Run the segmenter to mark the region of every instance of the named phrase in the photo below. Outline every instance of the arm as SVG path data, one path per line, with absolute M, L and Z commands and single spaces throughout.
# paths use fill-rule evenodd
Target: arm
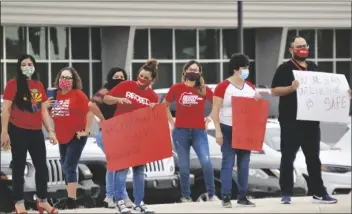
M 86 123 L 85 132 L 90 133 L 91 125 L 92 127 L 93 118 L 94 114 L 90 111 L 88 111 L 86 115 Z
M 119 103 L 121 98 L 112 96 L 110 95 L 105 95 L 103 99 L 103 101 L 105 104 L 112 105 Z
M 9 119 L 11 112 L 11 107 L 13 102 L 9 100 L 4 100 L 3 103 L 3 107 L 1 119 L 1 125 L 2 127 L 1 132 L 4 133 L 8 133 L 8 127 Z
M 123 100 L 126 100 L 125 95 L 126 87 L 129 87 L 129 81 L 123 81 L 112 89 L 103 97 L 103 101 L 105 104 L 112 105 L 119 103 L 123 103 Z
M 98 106 L 94 102 L 90 101 L 88 104 L 88 106 L 90 110 L 91 113 L 99 118 L 100 121 L 104 121 L 105 119 L 103 115 Z
M 173 128 L 174 126 L 174 120 L 171 113 L 170 108 L 170 103 L 172 103 L 175 98 L 175 91 L 176 85 L 173 85 L 169 90 L 165 97 L 163 102 L 167 108 L 167 116 L 169 123 Z
M 221 131 L 219 115 L 220 111 L 220 107 L 221 107 L 223 103 L 223 99 L 221 97 L 215 96 L 213 98 L 213 103 L 211 115 L 211 118 L 213 121 L 216 131 Z
M 54 132 L 54 130 L 51 126 L 51 122 L 50 122 L 51 120 L 49 112 L 45 102 L 41 104 L 42 112 L 42 116 L 43 124 L 46 129 L 48 133 Z
M 272 81 L 272 85 L 271 94 L 274 96 L 285 96 L 295 91 L 295 90 L 292 86 L 292 81 L 295 79 L 291 80 L 290 77 L 290 73 L 286 71 L 288 70 L 282 65 L 278 67 L 276 72 L 274 76 Z
M 174 120 L 171 113 L 170 108 L 170 104 L 165 98 L 163 102 L 167 108 L 167 117 L 169 122 L 172 127 L 174 126 Z
M 295 90 L 292 86 L 291 84 L 290 86 L 280 87 L 276 87 L 271 89 L 271 94 L 274 96 L 285 96 L 295 91 Z

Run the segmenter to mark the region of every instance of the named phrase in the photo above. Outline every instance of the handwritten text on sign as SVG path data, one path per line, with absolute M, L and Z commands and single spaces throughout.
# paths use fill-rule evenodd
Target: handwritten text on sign
M 238 97 L 232 97 L 232 148 L 252 151 L 256 151 L 261 152 L 263 145 L 265 133 L 267 120 L 269 112 L 269 101 L 263 100 L 256 101 L 252 98 Z
M 345 123 L 349 122 L 350 98 L 348 91 L 349 87 L 346 77 L 342 74 L 334 74 L 322 72 L 299 71 L 295 70 L 293 71 L 295 79 L 299 81 L 300 84 L 297 90 L 297 119 L 300 120 L 316 121 L 331 122 L 341 122 Z
M 117 116 L 102 122 L 102 130 L 103 140 L 107 161 L 107 166 L 109 171 L 114 171 L 140 165 L 170 157 L 172 156 L 172 148 L 169 125 L 168 123 L 165 104 L 158 104 L 152 110 L 149 106 L 132 112 Z

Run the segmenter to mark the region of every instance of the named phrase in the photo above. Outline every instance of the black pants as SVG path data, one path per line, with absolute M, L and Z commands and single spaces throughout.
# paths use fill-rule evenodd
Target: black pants
M 15 202 L 22 202 L 24 199 L 24 171 L 26 163 L 27 151 L 28 151 L 31 157 L 35 170 L 35 177 L 37 196 L 38 198 L 43 200 L 47 198 L 47 192 L 48 170 L 46 163 L 46 150 L 44 136 L 41 130 L 29 130 L 20 128 L 10 123 L 9 122 L 8 130 L 10 138 L 11 143 L 12 161 L 12 172 L 13 190 L 14 198 Z
M 289 196 L 293 195 L 293 172 L 296 155 L 300 147 L 301 147 L 305 157 L 309 179 L 308 183 L 310 184 L 312 193 L 320 197 L 326 194 L 326 190 L 323 184 L 321 173 L 321 162 L 319 157 L 320 149 L 320 128 L 319 123 L 310 121 L 303 121 L 292 120 L 288 121 L 280 121 L 281 131 L 281 150 L 280 181 L 281 190 L 283 195 Z

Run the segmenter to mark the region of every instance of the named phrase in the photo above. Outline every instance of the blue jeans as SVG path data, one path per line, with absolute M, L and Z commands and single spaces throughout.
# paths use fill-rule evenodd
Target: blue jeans
M 118 182 L 114 182 L 116 174 L 116 172 L 109 172 L 107 169 L 106 174 L 106 197 L 112 198 L 116 197 L 117 191 L 116 193 L 117 187 L 116 189 L 117 183 Z M 100 130 L 96 135 L 96 138 L 97 144 L 102 150 L 105 154 L 102 138 L 102 134 Z M 126 190 L 126 186 L 124 186 L 124 198 L 128 198 L 128 194 Z
M 59 144 L 60 160 L 63 170 L 65 178 L 66 183 L 76 183 L 78 180 L 78 163 L 85 145 L 87 141 L 87 137 L 81 137 L 79 140 L 75 135 L 71 141 L 66 144 Z
M 144 188 L 145 182 L 144 165 L 139 165 L 141 166 L 137 166 L 133 167 L 133 189 L 134 203 L 137 207 L 138 206 L 140 205 L 144 198 Z M 115 177 L 116 185 L 116 200 L 119 201 L 124 199 L 125 197 L 125 185 L 128 172 L 129 169 L 122 169 L 124 170 L 120 170 L 116 171 Z
M 232 188 L 232 183 L 235 157 L 237 154 L 237 188 L 238 190 L 237 199 L 244 199 L 248 190 L 248 185 L 249 167 L 250 157 L 251 151 L 236 149 L 232 149 L 232 127 L 223 124 L 219 124 L 221 125 L 221 129 L 223 136 L 223 145 L 221 146 L 222 158 L 222 163 L 220 176 L 221 180 L 221 192 L 222 196 L 231 196 Z
M 178 128 L 175 127 L 172 134 L 174 144 L 178 157 L 179 162 L 180 176 L 182 196 L 187 199 L 190 199 L 191 194 L 190 187 L 190 150 L 191 145 L 197 155 L 203 170 L 203 175 L 205 183 L 206 189 L 210 198 L 214 196 L 215 194 L 214 174 L 212 164 L 210 158 L 209 148 L 207 135 L 205 129 L 200 129 Z

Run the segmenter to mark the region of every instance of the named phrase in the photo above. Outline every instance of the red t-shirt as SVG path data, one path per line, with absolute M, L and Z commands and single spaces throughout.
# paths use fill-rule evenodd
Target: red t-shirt
M 196 128 L 205 129 L 205 121 L 204 117 L 205 105 L 206 100 L 212 103 L 213 95 L 212 90 L 208 87 L 206 87 L 206 97 L 201 96 L 198 91 L 198 90 L 193 87 L 189 87 L 183 83 L 178 83 L 172 86 L 167 94 L 165 98 L 169 103 L 176 101 L 176 116 L 175 127 L 184 128 Z
M 32 107 L 33 112 L 25 111 L 19 109 L 14 103 L 12 106 L 11 114 L 10 115 L 9 122 L 16 126 L 24 129 L 37 130 L 42 129 L 42 113 L 41 104 L 47 100 L 46 92 L 43 85 L 40 81 L 32 80 L 28 80 L 28 84 L 32 97 L 31 101 Z M 12 78 L 7 84 L 4 91 L 3 98 L 4 100 L 8 100 L 14 102 L 15 96 L 16 95 L 17 87 L 16 80 Z
M 86 116 L 89 110 L 88 105 L 88 99 L 86 95 L 82 91 L 78 89 L 74 89 L 66 94 L 62 94 L 61 91 L 57 91 L 56 104 L 52 107 L 51 114 L 54 122 L 55 128 L 56 136 L 60 144 L 66 144 L 70 142 L 77 132 L 85 129 L 86 125 Z
M 152 103 L 158 103 L 158 97 L 156 93 L 150 88 L 146 89 L 147 90 L 141 89 L 139 88 L 136 81 L 123 81 L 112 89 L 107 94 L 115 97 L 124 98 L 128 98 L 131 102 L 131 104 L 118 104 L 114 114 L 114 116 L 117 116 L 122 114 L 125 113 L 148 106 Z

